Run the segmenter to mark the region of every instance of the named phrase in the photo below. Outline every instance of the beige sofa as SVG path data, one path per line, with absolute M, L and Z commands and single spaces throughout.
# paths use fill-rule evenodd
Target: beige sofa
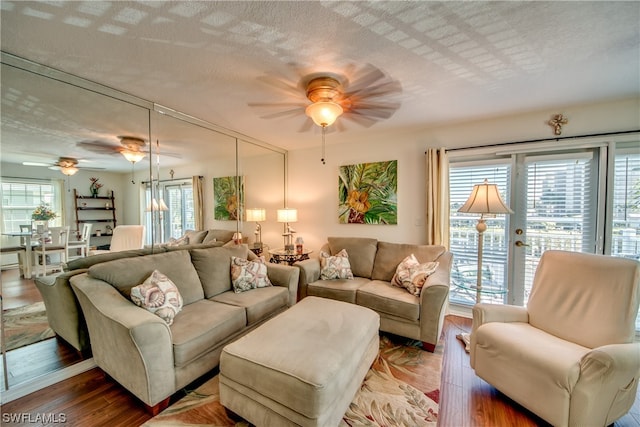
M 343 249 L 347 251 L 354 279 L 341 279 L 321 280 L 321 269 L 319 257 L 302 261 L 294 264 L 300 268 L 299 299 L 309 295 L 334 299 L 360 305 L 375 310 L 380 316 L 380 330 L 422 341 L 424 349 L 433 352 L 441 335 L 448 302 L 452 254 L 442 246 L 404 244 L 380 242 L 373 238 L 330 237 L 321 250 L 334 256 Z M 403 288 L 392 286 L 390 282 L 395 274 L 397 266 L 410 254 L 414 254 L 420 263 L 435 261 L 439 263 L 437 270 L 429 276 L 418 298 Z
M 35 284 L 41 295 L 45 306 L 49 325 L 57 335 L 73 347 L 85 357 L 89 357 L 91 353 L 90 348 L 90 342 L 85 320 L 78 302 L 72 289 L 69 280 L 72 276 L 83 273 L 93 265 L 117 259 L 149 255 L 155 253 L 163 253 L 168 251 L 221 246 L 221 242 L 212 242 L 205 244 L 197 244 L 184 246 L 148 248 L 114 252 L 107 251 L 103 253 L 73 260 L 64 265 L 64 272 L 56 275 L 38 277 L 34 279 Z
M 268 263 L 268 276 L 274 286 L 255 289 L 240 293 L 233 292 L 230 276 L 231 256 L 251 259 L 255 257 L 244 244 L 232 247 L 196 248 L 188 250 L 178 250 L 157 254 L 119 259 L 90 266 L 87 272 L 71 277 L 70 282 L 78 299 L 87 323 L 94 359 L 97 365 L 146 404 L 154 414 L 167 405 L 170 396 L 218 365 L 221 351 L 224 346 L 295 303 L 299 270 L 293 267 Z M 184 306 L 170 326 L 158 316 L 134 304 L 129 297 L 132 287 L 142 283 L 156 268 L 175 283 L 184 301 Z

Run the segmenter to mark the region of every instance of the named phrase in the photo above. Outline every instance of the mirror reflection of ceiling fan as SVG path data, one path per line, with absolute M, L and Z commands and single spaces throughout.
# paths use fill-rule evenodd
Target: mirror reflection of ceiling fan
M 52 164 L 48 163 L 32 162 L 23 162 L 23 165 L 32 166 L 43 166 L 53 170 L 59 170 L 63 174 L 67 176 L 71 176 L 78 172 L 79 169 L 86 170 L 104 170 L 104 168 L 78 166 L 79 160 L 75 158 L 71 157 L 60 157 L 58 161 Z
M 134 136 L 117 136 L 120 140 L 120 145 L 115 145 L 109 142 L 103 141 L 81 141 L 77 143 L 77 146 L 92 152 L 100 154 L 115 155 L 119 154 L 133 164 L 137 163 L 145 157 L 148 153 L 147 143 L 144 139 Z M 162 152 L 160 155 L 179 158 L 183 157 L 180 154 L 174 153 Z

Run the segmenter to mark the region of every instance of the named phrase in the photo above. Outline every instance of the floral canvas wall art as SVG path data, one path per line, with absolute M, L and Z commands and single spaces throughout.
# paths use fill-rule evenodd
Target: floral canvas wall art
M 397 160 L 340 166 L 338 187 L 339 199 L 339 222 L 345 224 L 349 223 L 368 224 L 397 224 Z
M 214 220 L 236 220 L 242 216 L 242 212 L 244 208 L 244 177 L 240 176 L 230 176 L 226 177 L 213 178 L 214 196 Z

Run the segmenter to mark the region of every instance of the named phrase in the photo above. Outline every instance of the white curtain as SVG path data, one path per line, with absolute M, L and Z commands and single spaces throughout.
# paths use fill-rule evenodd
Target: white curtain
M 202 177 L 198 176 L 193 176 L 192 179 L 193 201 L 194 205 L 194 212 L 195 230 L 204 230 L 204 196 L 203 181 Z
M 426 232 L 427 244 L 438 245 L 443 245 L 448 248 L 449 244 L 449 164 L 447 155 L 444 148 L 438 149 L 428 149 L 425 154 L 426 166 L 425 182 L 426 200 Z
M 66 208 L 67 204 L 65 186 L 65 179 L 53 179 L 51 180 L 53 187 L 54 195 L 53 200 L 53 204 L 52 209 L 58 213 L 58 217 L 53 221 L 52 221 L 55 226 L 67 226 L 67 210 Z

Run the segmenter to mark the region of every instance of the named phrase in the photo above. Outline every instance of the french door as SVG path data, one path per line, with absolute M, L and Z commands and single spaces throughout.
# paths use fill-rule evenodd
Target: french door
M 498 185 L 501 195 L 515 214 L 486 219 L 488 228 L 484 235 L 483 265 L 482 272 L 483 302 L 505 303 L 519 305 L 526 305 L 533 281 L 533 276 L 542 252 L 552 249 L 601 253 L 605 225 L 599 222 L 599 218 L 604 218 L 604 212 L 598 212 L 605 182 L 604 168 L 601 162 L 606 162 L 606 147 L 597 147 L 557 153 L 550 151 L 500 153 L 490 160 L 454 162 L 450 164 L 450 186 L 451 214 L 450 247 L 454 254 L 451 301 L 464 304 L 476 303 L 474 288 L 477 279 L 477 234 L 474 230 L 478 215 L 461 214 L 456 211 L 470 194 L 474 184 L 480 184 L 485 178 Z

